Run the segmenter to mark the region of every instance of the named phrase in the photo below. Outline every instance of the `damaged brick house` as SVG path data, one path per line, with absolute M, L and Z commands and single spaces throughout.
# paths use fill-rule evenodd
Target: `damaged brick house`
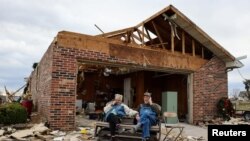
M 233 68 L 234 57 L 203 31 L 183 14 L 174 7 L 170 5 L 136 26 L 112 32 L 94 36 L 64 31 L 59 32 L 40 61 L 38 66 L 31 74 L 29 87 L 33 97 L 34 103 L 37 107 L 39 112 L 47 119 L 53 129 L 69 130 L 74 129 L 75 123 L 76 101 L 79 100 L 91 102 L 96 102 L 96 109 L 100 111 L 107 101 L 111 99 L 114 93 L 120 93 L 124 94 L 124 102 L 131 107 L 136 107 L 138 104 L 143 102 L 143 93 L 148 90 L 153 93 L 153 101 L 163 105 L 168 102 L 163 96 L 169 92 L 175 92 L 177 95 L 175 106 L 179 117 L 185 117 L 189 123 L 195 123 L 206 118 L 213 118 L 216 114 L 216 102 L 222 97 L 227 97 L 227 70 Z

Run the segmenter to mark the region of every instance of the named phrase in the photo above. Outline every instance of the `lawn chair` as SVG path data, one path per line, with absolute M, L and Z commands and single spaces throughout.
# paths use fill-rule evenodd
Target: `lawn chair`
M 179 125 L 179 120 L 177 114 L 174 112 L 164 112 L 163 115 L 163 119 L 165 124 L 166 134 L 165 138 L 162 140 L 165 141 L 170 134 L 170 132 L 174 129 L 179 129 L 179 134 L 175 137 L 174 141 L 175 141 L 179 138 L 183 131 L 184 127 L 184 126 Z M 176 123 L 170 123 L 172 124 L 167 123 L 167 118 L 177 118 L 177 119 Z

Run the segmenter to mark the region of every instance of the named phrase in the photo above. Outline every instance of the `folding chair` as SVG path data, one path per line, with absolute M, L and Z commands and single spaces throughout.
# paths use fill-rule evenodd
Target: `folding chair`
M 177 114 L 174 112 L 164 112 L 163 115 L 163 119 L 165 124 L 166 134 L 165 138 L 162 140 L 165 141 L 170 133 L 173 129 L 179 129 L 179 134 L 175 137 L 174 141 L 175 141 L 179 138 L 183 131 L 184 127 L 184 126 L 179 125 L 179 120 Z M 177 118 L 177 119 L 176 123 L 170 123 L 172 124 L 167 123 L 167 118 Z M 168 130 L 169 128 L 169 132 Z

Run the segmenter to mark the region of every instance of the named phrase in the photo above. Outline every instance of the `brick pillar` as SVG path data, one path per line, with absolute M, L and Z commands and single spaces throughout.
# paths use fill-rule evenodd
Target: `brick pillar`
M 193 113 L 194 113 L 193 117 L 194 123 L 208 119 L 210 119 L 217 115 L 217 110 L 216 106 L 219 99 L 223 97 L 227 97 L 228 91 L 227 75 L 226 70 L 225 62 L 216 57 L 214 57 L 196 72 L 194 73 L 193 94 Z
M 52 129 L 69 130 L 73 130 L 75 127 L 75 109 L 76 93 L 76 89 L 77 81 L 76 83 L 77 69 L 77 62 L 74 55 L 72 55 L 70 49 L 54 46 L 53 53 L 52 74 L 51 94 L 50 113 L 50 117 L 49 122 Z

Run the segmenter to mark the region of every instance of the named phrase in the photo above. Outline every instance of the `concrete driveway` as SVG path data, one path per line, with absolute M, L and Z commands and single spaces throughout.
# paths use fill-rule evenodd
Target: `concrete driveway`
M 185 141 L 187 140 L 188 141 L 195 141 L 197 140 L 191 138 L 194 137 L 198 138 L 202 136 L 203 139 L 205 139 L 201 141 L 207 141 L 207 136 L 208 134 L 207 127 L 202 128 L 204 127 L 195 126 L 190 124 L 184 123 L 179 123 L 179 125 L 184 126 L 184 130 L 182 136 L 183 136 Z M 163 123 L 162 126 L 162 135 L 161 140 L 163 140 L 165 136 L 164 133 L 166 133 L 165 128 Z M 174 129 L 173 134 L 173 135 L 177 133 L 178 133 L 178 129 Z

